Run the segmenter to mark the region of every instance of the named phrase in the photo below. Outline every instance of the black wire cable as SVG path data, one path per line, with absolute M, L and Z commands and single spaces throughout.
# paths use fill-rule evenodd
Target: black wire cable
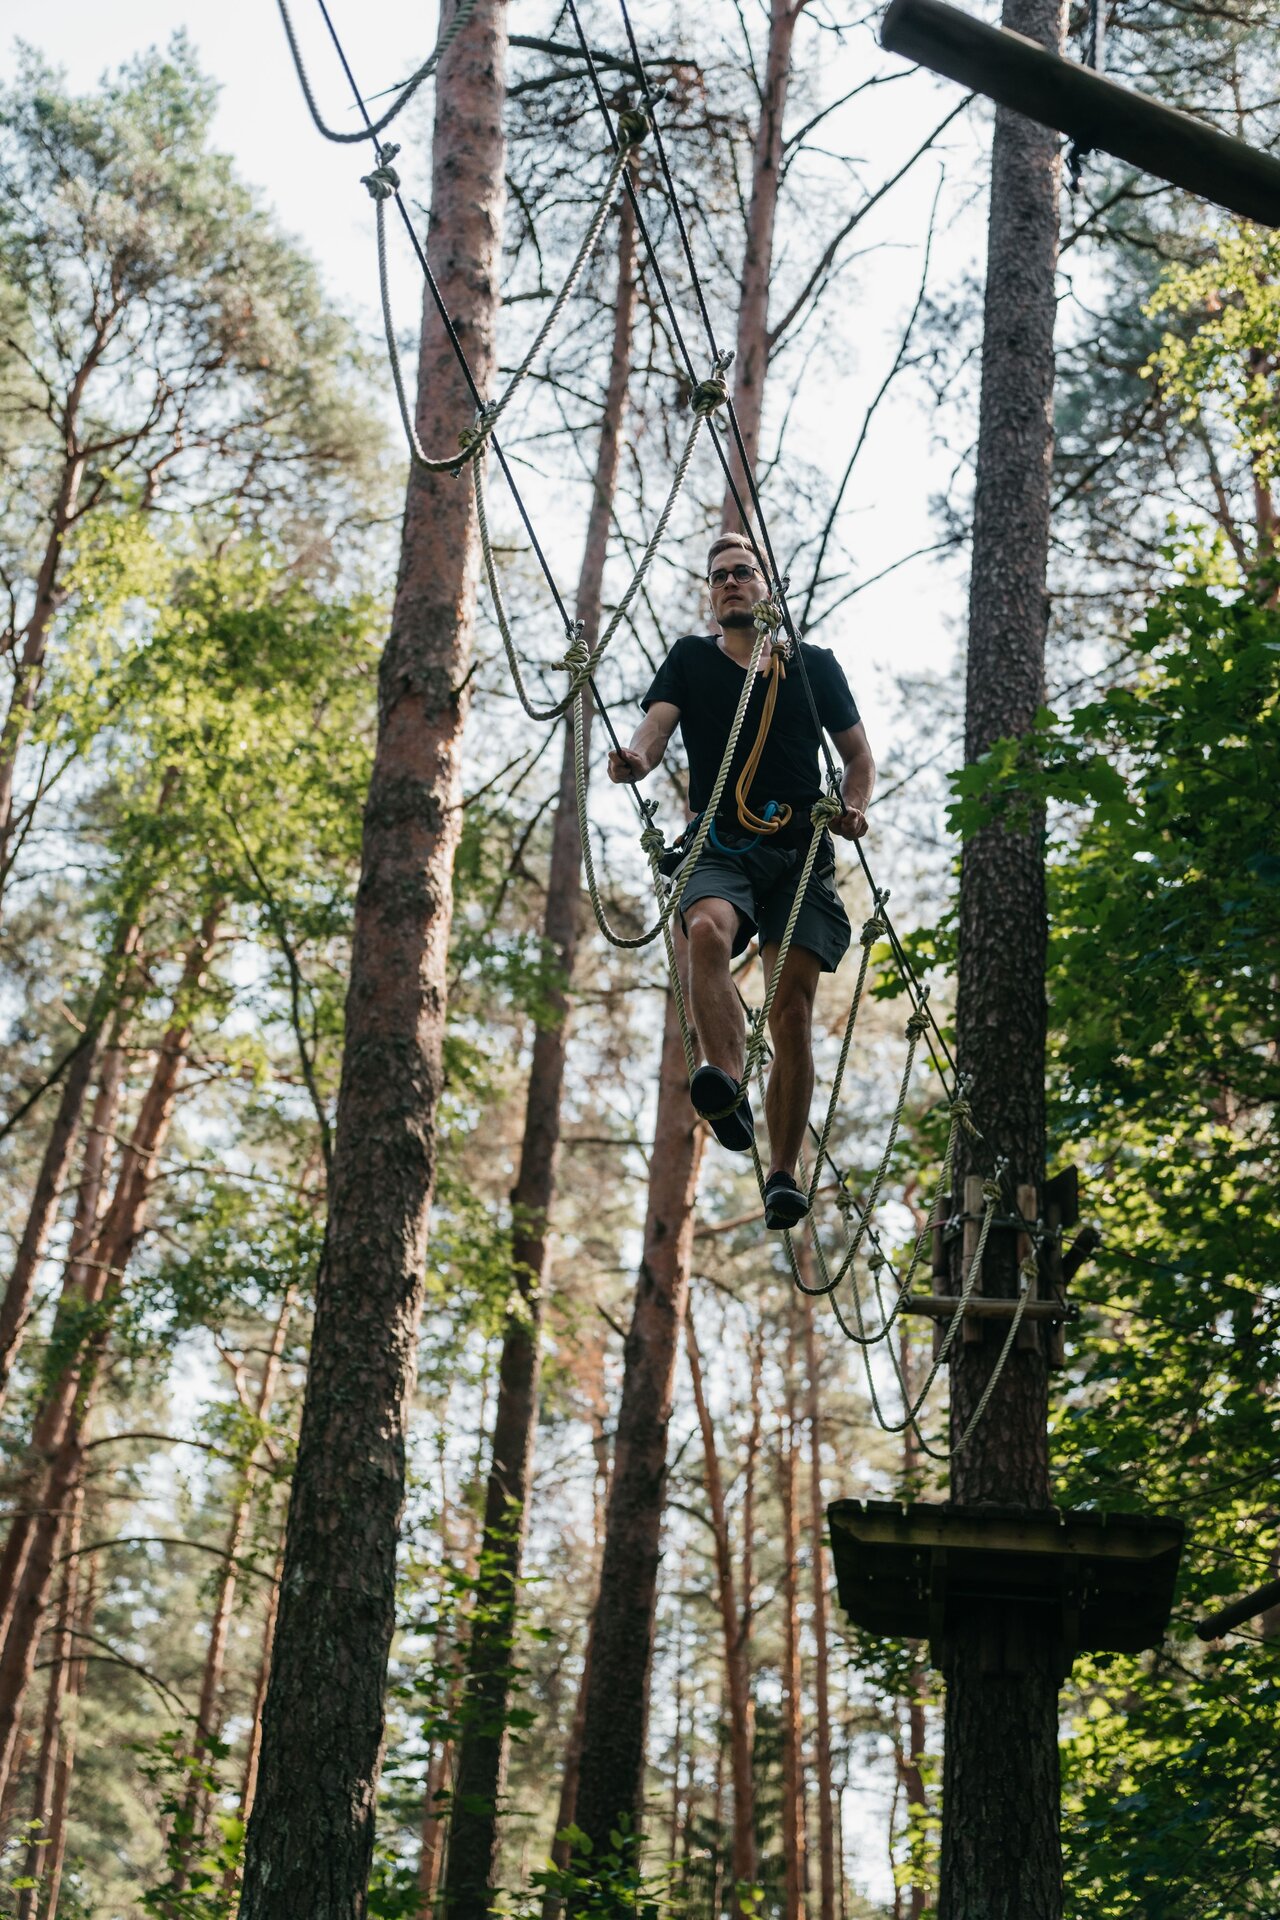
M 455 327 L 398 187 L 392 195 L 421 267 L 433 301 L 477 410 L 482 412 L 484 403 Z M 574 629 L 565 604 L 505 455 L 495 435 L 489 439 L 566 632 Z M 373 145 L 376 158 L 381 165 L 381 149 L 362 94 L 324 0 L 316 0 Z M 622 745 L 593 676 L 587 681 L 614 748 L 621 753 Z M 633 786 L 628 787 L 644 827 L 650 825 L 655 805 L 645 800 Z

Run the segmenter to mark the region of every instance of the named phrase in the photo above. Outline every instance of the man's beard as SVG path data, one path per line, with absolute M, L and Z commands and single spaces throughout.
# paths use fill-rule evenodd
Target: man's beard
M 721 621 L 722 630 L 737 629 L 746 629 L 754 626 L 754 617 L 752 612 L 747 609 L 729 611 Z

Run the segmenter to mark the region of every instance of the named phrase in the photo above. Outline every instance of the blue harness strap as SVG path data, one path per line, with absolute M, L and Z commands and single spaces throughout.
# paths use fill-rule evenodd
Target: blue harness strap
M 758 832 L 744 845 L 739 847 L 727 847 L 719 840 L 713 820 L 708 833 L 708 843 L 721 854 L 732 857 L 739 857 L 752 850 L 766 836 Z M 777 802 L 769 801 L 763 811 L 762 818 L 767 822 L 772 820 L 780 810 Z

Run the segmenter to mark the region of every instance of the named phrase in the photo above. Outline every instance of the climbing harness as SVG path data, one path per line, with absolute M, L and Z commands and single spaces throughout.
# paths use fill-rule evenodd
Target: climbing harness
M 496 618 L 515 688 L 526 713 L 541 722 L 571 715 L 576 805 L 587 889 L 599 931 L 617 948 L 639 949 L 661 936 L 689 1074 L 697 1057 L 675 953 L 673 923 L 691 876 L 707 844 L 726 854 L 742 855 L 791 824 L 791 808 L 771 800 L 759 814 L 749 804 L 789 661 L 799 674 L 830 785 L 809 811 L 811 831 L 763 1003 L 751 1017 L 737 1107 L 755 1077 L 763 1094 L 769 1019 L 823 836 L 844 810 L 837 771 L 824 732 L 758 491 L 725 377 L 732 359 L 717 343 L 626 0 L 618 1 L 645 107 L 611 115 L 574 0 L 566 3 L 612 147 L 612 159 L 566 279 L 499 400 L 484 401 L 401 196 L 395 145 L 377 138 L 437 65 L 474 10 L 474 0 L 462 0 L 432 54 L 403 86 L 385 115 L 372 122 L 324 4 L 317 0 L 366 126 L 356 135 L 337 134 L 320 117 L 284 0 L 277 1 L 312 120 L 329 140 L 372 140 L 377 164 L 362 180 L 374 202 L 384 330 L 399 409 L 415 466 L 434 473 L 473 473 L 481 547 Z M 824 1163 L 834 1171 L 845 1249 L 833 1271 L 818 1234 L 811 1236 L 821 1283 L 805 1282 L 788 1229 L 781 1236 L 793 1281 L 803 1293 L 829 1297 L 840 1329 L 862 1351 L 875 1415 L 888 1432 L 912 1428 L 926 1453 L 944 1460 L 963 1446 L 981 1419 L 1014 1343 L 1035 1274 L 1035 1252 L 1024 1265 L 1020 1298 L 983 1394 L 961 1437 L 945 1453 L 935 1450 L 917 1424 L 921 1406 L 949 1352 L 977 1279 L 1008 1171 L 1000 1161 L 985 1183 L 981 1225 L 956 1308 L 920 1394 L 909 1396 L 889 1334 L 903 1308 L 942 1205 L 962 1132 L 974 1147 L 983 1144 L 948 1046 L 887 912 L 888 891 L 877 888 L 860 842 L 854 844 L 874 905 L 862 931 L 860 964 L 826 1112 L 816 1138 L 812 1175 L 800 1160 L 801 1187 L 811 1208 Z M 654 923 L 638 934 L 621 934 L 608 921 L 595 868 L 587 803 L 587 700 L 594 698 L 616 751 L 622 746 L 592 676 L 644 581 L 680 498 L 704 425 L 723 410 L 750 502 L 744 502 L 727 450 L 714 432 L 710 439 L 769 591 L 753 609 L 755 641 L 708 804 L 669 850 L 654 807 L 631 786 L 658 909 Z M 628 196 L 690 389 L 693 418 L 660 516 L 605 631 L 590 645 L 580 621 L 571 620 L 495 432 L 497 426 L 550 339 L 596 248 L 620 184 Z M 830 1144 L 873 949 L 885 940 L 913 1007 L 905 1025 L 906 1058 L 886 1143 L 864 1203 L 831 1159 Z M 458 453 L 436 457 L 423 450 L 409 409 L 390 307 L 385 210 L 395 200 L 475 405 L 475 421 L 460 432 Z M 562 698 L 541 708 L 530 699 L 507 614 L 489 529 L 483 470 L 490 448 L 498 461 L 565 629 L 568 687 Z M 904 1275 L 894 1273 L 873 1220 L 890 1168 L 922 1040 L 947 1094 L 950 1118 L 940 1178 Z M 638 197 L 629 162 L 635 146 L 650 135 L 711 355 L 712 374 L 699 380 Z M 733 789 L 737 826 L 752 836 L 745 846 L 728 846 L 716 835 L 716 822 L 766 648 L 771 655 L 757 735 Z M 892 1358 L 905 1410 L 902 1422 L 888 1422 L 879 1402 L 869 1351 L 883 1342 Z M 864 1246 L 881 1324 L 869 1332 L 854 1267 Z M 892 1307 L 885 1304 L 881 1275 L 887 1267 L 897 1284 Z M 1040 1222 L 1022 1221 L 1036 1250 L 1043 1234 Z M 847 1319 L 839 1290 L 848 1281 L 854 1321 Z M 763 1198 L 764 1170 L 753 1142 L 756 1177 Z

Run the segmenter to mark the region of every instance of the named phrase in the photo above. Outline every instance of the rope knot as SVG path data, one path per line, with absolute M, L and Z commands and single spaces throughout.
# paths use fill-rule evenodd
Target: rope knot
M 776 634 L 782 622 L 781 610 L 772 598 L 766 597 L 755 603 L 751 610 L 754 623 L 757 629 Z
M 810 814 L 811 822 L 815 829 L 826 828 L 832 822 L 841 817 L 843 810 L 843 803 L 835 795 L 822 795 L 815 801 Z
M 882 1271 L 887 1266 L 887 1257 L 879 1247 L 875 1247 L 868 1256 L 867 1263 L 869 1271 L 874 1275 Z
M 708 417 L 727 402 L 728 396 L 727 384 L 722 376 L 714 375 L 696 384 L 690 399 L 692 412 L 704 418 Z
M 1034 1287 L 1038 1283 L 1039 1271 L 1037 1259 L 1034 1254 L 1029 1254 L 1020 1262 L 1019 1269 L 1020 1276 L 1029 1287 Z
M 641 831 L 640 842 L 641 848 L 651 860 L 661 855 L 665 850 L 665 835 L 662 829 L 651 822 Z
M 977 1135 L 970 1102 L 964 1095 L 958 1095 L 950 1104 L 950 1113 L 953 1120 L 971 1137 Z
M 999 1203 L 1001 1195 L 999 1178 L 994 1176 L 984 1179 L 982 1187 L 983 1200 L 988 1205 L 994 1207 Z
M 399 174 L 391 163 L 401 150 L 397 143 L 388 143 L 378 148 L 378 165 L 370 174 L 361 177 L 361 183 L 365 185 L 371 197 L 376 201 L 383 201 L 393 196 L 398 190 L 401 183 Z
M 619 114 L 617 122 L 619 145 L 625 152 L 642 143 L 651 131 L 651 125 L 647 114 L 640 108 L 627 108 Z
M 927 1008 L 923 1004 L 915 1009 L 906 1022 L 905 1034 L 908 1039 L 919 1040 L 928 1031 L 929 1023 L 929 1016 Z
M 868 949 L 887 935 L 887 925 L 883 917 L 877 911 L 864 922 L 860 937 L 861 944 Z
M 589 669 L 591 656 L 590 648 L 585 638 L 585 626 L 583 620 L 574 620 L 567 629 L 568 646 L 562 664 L 575 677 Z
M 835 1202 L 838 1210 L 846 1220 L 856 1213 L 857 1207 L 856 1196 L 852 1189 L 842 1183 L 837 1189 L 835 1196 Z

